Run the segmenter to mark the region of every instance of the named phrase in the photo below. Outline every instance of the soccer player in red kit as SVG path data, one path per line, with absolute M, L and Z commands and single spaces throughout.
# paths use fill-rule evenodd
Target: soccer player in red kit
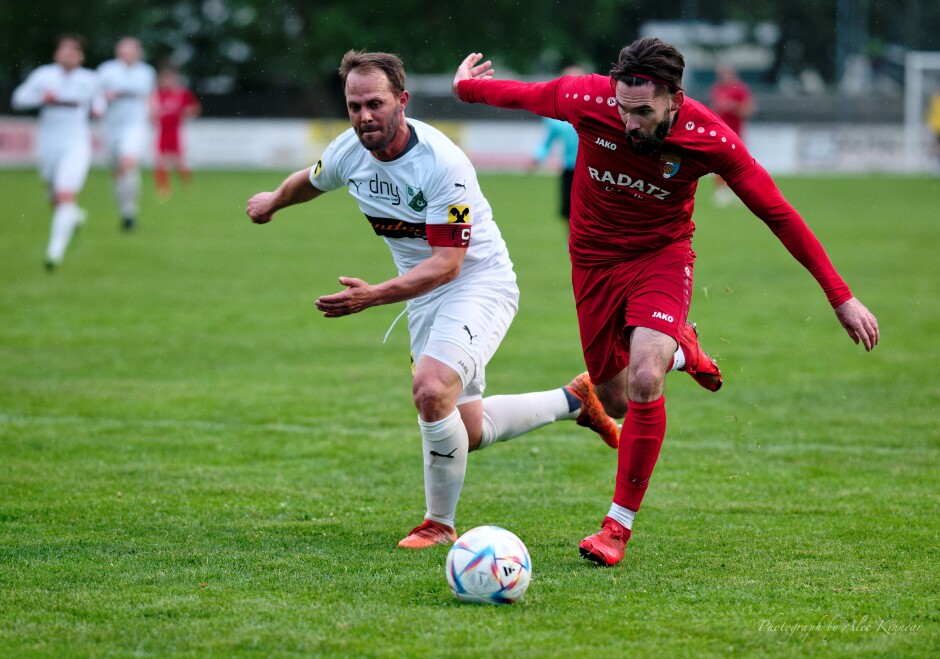
M 183 181 L 189 181 L 191 174 L 185 161 L 181 137 L 181 129 L 184 119 L 199 116 L 202 106 L 189 89 L 182 85 L 178 74 L 174 69 L 164 68 L 159 72 L 157 89 L 153 97 L 152 113 L 158 127 L 157 147 L 154 172 L 158 194 L 165 199 L 171 192 L 168 168 L 170 162 L 174 165 L 178 174 Z
M 692 248 L 694 195 L 699 178 L 711 173 L 719 173 L 753 213 L 763 220 L 794 257 L 817 279 L 849 337 L 870 351 L 880 340 L 876 319 L 852 293 L 832 265 L 819 241 L 731 129 L 707 107 L 686 95 L 681 87 L 685 59 L 677 49 L 655 38 L 643 38 L 623 48 L 609 76 L 589 75 L 532 83 L 493 79 L 491 63 L 475 52 L 459 65 L 452 88 L 458 100 L 526 111 L 571 122 L 581 137 L 574 180 L 569 249 L 581 340 L 588 371 L 608 415 L 624 418 L 618 451 L 618 465 L 613 503 L 599 531 L 579 543 L 581 555 L 603 566 L 621 561 L 667 429 L 663 381 L 684 334 L 691 297 L 694 259 Z
M 716 80 L 710 90 L 710 107 L 740 139 L 744 138 L 745 121 L 752 115 L 756 107 L 750 89 L 746 83 L 739 78 L 735 70 L 729 66 L 722 66 L 717 69 Z M 715 183 L 715 203 L 720 206 L 726 206 L 734 199 L 734 195 L 720 176 L 716 176 Z

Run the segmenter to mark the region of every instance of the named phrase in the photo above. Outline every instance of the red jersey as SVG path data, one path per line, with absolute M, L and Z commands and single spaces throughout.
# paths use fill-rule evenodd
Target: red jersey
M 721 175 L 752 212 L 764 221 L 798 261 L 816 278 L 834 307 L 852 297 L 848 287 L 835 270 L 818 240 L 792 206 L 785 200 L 766 170 L 753 159 L 736 133 L 703 104 L 687 97 L 661 150 L 644 156 L 629 148 L 609 76 L 587 75 L 537 83 L 497 80 L 460 80 L 457 92 L 465 102 L 481 102 L 501 108 L 520 109 L 569 122 L 579 133 L 579 146 L 572 190 L 571 227 L 569 248 L 572 264 L 577 267 L 598 267 L 633 259 L 675 242 L 691 240 L 694 230 L 692 215 L 698 179 L 712 172 Z
M 180 88 L 158 89 L 156 93 L 156 114 L 159 127 L 160 143 L 166 146 L 179 145 L 179 130 L 187 109 L 198 104 L 196 97 L 187 88 L 179 87 Z
M 741 134 L 743 125 L 744 117 L 741 109 L 750 103 L 751 93 L 748 87 L 741 81 L 733 81 L 731 82 L 719 82 L 714 84 L 711 89 L 711 106 L 722 120 L 736 133 Z

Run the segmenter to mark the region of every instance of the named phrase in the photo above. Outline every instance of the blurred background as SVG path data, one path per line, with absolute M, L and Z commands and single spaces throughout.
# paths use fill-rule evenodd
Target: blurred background
M 449 84 L 457 64 L 468 52 L 479 51 L 494 61 L 499 77 L 549 79 L 567 65 L 576 64 L 604 74 L 622 46 L 643 35 L 655 35 L 681 48 L 687 60 L 684 84 L 691 95 L 705 101 L 719 65 L 733 66 L 755 95 L 755 148 L 761 148 L 760 125 L 821 126 L 871 125 L 876 142 L 915 169 L 928 165 L 925 141 L 924 115 L 930 94 L 940 86 L 940 67 L 917 65 L 915 90 L 911 90 L 911 54 L 940 50 L 940 1 L 908 0 L 895 4 L 861 0 L 680 0 L 670 3 L 647 0 L 494 0 L 474 3 L 407 0 L 368 4 L 328 0 L 301 2 L 261 0 L 176 0 L 168 3 L 121 0 L 64 3 L 50 0 L 0 0 L 4 36 L 0 41 L 0 113 L 8 116 L 11 90 L 36 66 L 50 61 L 56 34 L 77 31 L 88 39 L 86 66 L 94 67 L 111 56 L 118 37 L 131 34 L 141 40 L 152 65 L 176 65 L 204 105 L 202 122 L 225 118 L 344 119 L 343 100 L 335 70 L 344 52 L 350 48 L 392 51 L 404 58 L 413 97 L 409 115 L 435 121 L 490 120 L 532 122 L 528 114 L 453 103 Z M 515 159 L 483 154 L 483 164 L 514 166 Z M 334 128 L 321 126 L 312 131 L 315 148 Z M 198 137 L 193 146 L 196 167 L 202 162 Z M 283 155 L 284 166 L 309 155 Z M 461 142 L 461 127 L 451 126 L 451 133 Z M 811 147 L 822 154 L 838 146 Z M 521 151 L 531 149 L 526 132 Z M 472 138 L 461 144 L 473 152 Z

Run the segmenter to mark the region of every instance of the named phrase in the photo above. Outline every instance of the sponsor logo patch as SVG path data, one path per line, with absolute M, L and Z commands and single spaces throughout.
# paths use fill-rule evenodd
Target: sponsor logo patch
M 370 223 L 376 235 L 391 238 L 408 238 L 427 239 L 426 226 L 424 223 L 411 223 L 396 219 L 367 216 L 366 217 Z
M 407 205 L 415 211 L 420 212 L 424 210 L 427 206 L 427 202 L 423 194 L 421 188 L 409 185 L 407 187 Z
M 470 210 L 469 206 L 450 206 L 448 209 L 448 223 L 467 224 L 471 222 L 470 214 Z

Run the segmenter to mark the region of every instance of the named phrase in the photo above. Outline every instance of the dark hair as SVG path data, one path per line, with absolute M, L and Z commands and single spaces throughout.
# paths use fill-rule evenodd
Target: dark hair
M 349 73 L 356 69 L 375 70 L 382 72 L 388 80 L 394 94 L 401 94 L 405 89 L 406 75 L 402 61 L 398 56 L 388 53 L 349 50 L 344 56 L 338 70 L 344 89 Z
M 612 80 L 622 82 L 629 86 L 640 86 L 653 82 L 656 86 L 655 95 L 662 95 L 680 90 L 684 66 L 684 58 L 680 51 L 673 46 L 653 37 L 645 37 L 626 46 L 620 52 L 617 63 L 613 65 L 610 74 Z
M 58 35 L 55 41 L 55 47 L 57 48 L 65 41 L 72 41 L 76 43 L 81 51 L 84 52 L 86 45 L 86 38 L 78 33 L 66 32 Z

